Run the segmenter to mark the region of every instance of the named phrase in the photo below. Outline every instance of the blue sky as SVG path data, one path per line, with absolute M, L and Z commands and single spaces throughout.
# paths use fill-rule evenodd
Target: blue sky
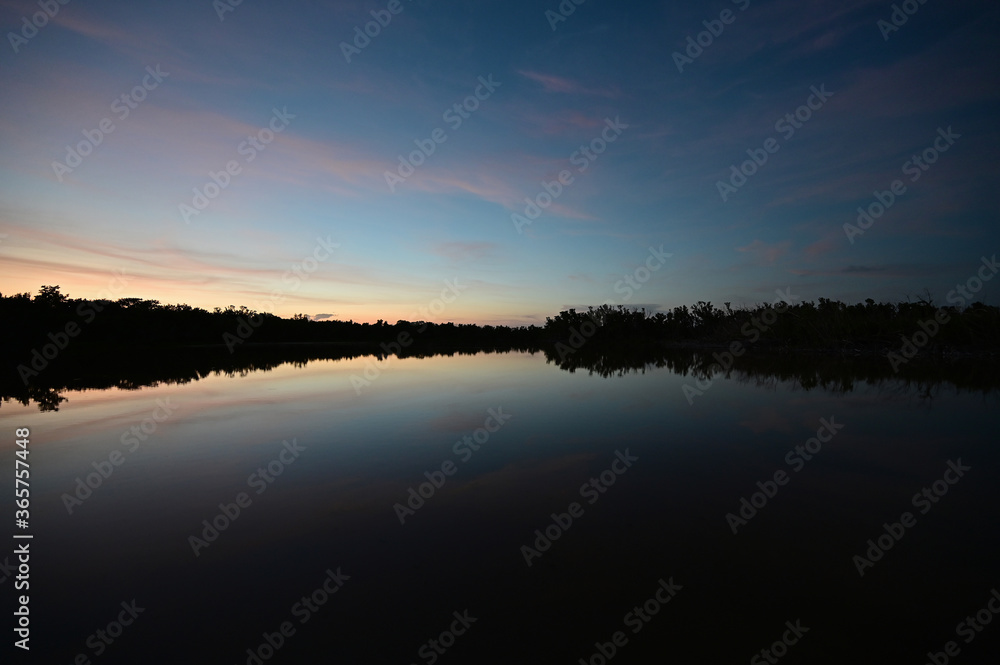
M 25 27 L 41 9 L 37 2 L 0 1 L 0 291 L 7 295 L 57 283 L 73 297 L 132 296 L 206 307 L 244 305 L 286 316 L 299 312 L 360 321 L 416 319 L 439 297 L 432 321 L 535 324 L 563 309 L 607 302 L 665 309 L 702 300 L 737 304 L 774 301 L 778 288 L 805 299 L 902 300 L 929 290 L 938 303 L 1000 248 L 997 213 L 1000 10 L 988 2 L 910 2 L 889 31 L 894 7 L 884 2 L 585 2 L 555 21 L 559 1 L 269 3 L 247 0 L 223 13 L 210 0 L 146 3 L 69 1 L 35 30 Z M 896 182 L 901 193 L 861 235 L 844 229 Z M 530 224 L 518 223 L 530 199 L 547 204 L 544 183 L 557 182 L 561 172 L 568 182 Z M 926 153 L 935 160 L 917 173 L 909 161 Z M 1000 304 L 995 284 L 978 294 L 989 304 Z M 348 49 L 365 25 L 373 36 Z M 399 172 L 400 158 L 420 166 Z M 752 175 L 730 179 L 741 166 Z

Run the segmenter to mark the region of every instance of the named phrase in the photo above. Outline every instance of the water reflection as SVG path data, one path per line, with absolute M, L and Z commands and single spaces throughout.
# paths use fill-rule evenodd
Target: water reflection
M 929 399 L 943 384 L 964 391 L 987 393 L 1000 387 L 1000 361 L 991 357 L 930 358 L 909 364 L 896 373 L 884 356 L 801 351 L 773 351 L 745 354 L 735 359 L 723 348 L 671 348 L 658 344 L 636 344 L 613 347 L 585 344 L 578 349 L 566 346 L 537 348 L 500 345 L 450 348 L 442 346 L 403 350 L 398 356 L 372 352 L 369 347 L 344 345 L 336 346 L 284 345 L 248 347 L 233 355 L 213 347 L 202 347 L 61 358 L 26 387 L 8 374 L 0 384 L 0 398 L 26 405 L 33 403 L 42 411 L 57 411 L 69 391 L 114 388 L 130 390 L 163 384 L 185 384 L 212 375 L 243 376 L 284 366 L 303 367 L 314 361 L 368 358 L 378 367 L 388 359 L 470 356 L 480 354 L 541 353 L 549 364 L 569 372 L 584 372 L 606 378 L 616 378 L 662 368 L 691 380 L 688 385 L 695 387 L 720 379 L 748 380 L 760 386 L 784 383 L 798 389 L 847 393 L 862 385 L 883 387 L 886 391 L 913 390 Z
M 785 622 L 800 619 L 811 630 L 794 649 L 799 663 L 921 662 L 995 586 L 1000 463 L 995 443 L 996 391 L 962 367 L 935 381 L 887 376 L 880 368 L 815 357 L 808 371 L 795 365 L 803 358 L 742 359 L 727 375 L 711 371 L 712 350 L 603 355 L 583 348 L 564 359 L 543 353 L 464 350 L 380 360 L 383 368 L 358 394 L 350 381 L 378 358 L 353 351 L 294 348 L 249 355 L 148 356 L 108 364 L 80 365 L 46 394 L 64 397 L 57 411 L 40 412 L 38 402 L 5 404 L 0 429 L 32 428 L 32 516 L 38 547 L 32 560 L 34 621 L 50 630 L 38 648 L 50 662 L 72 662 L 80 652 L 101 663 L 254 662 L 247 654 L 288 619 L 297 630 L 270 662 L 427 662 L 417 651 L 466 609 L 477 620 L 440 662 L 521 663 L 584 662 L 619 629 L 630 638 L 612 662 L 745 662 L 778 637 Z M 908 509 L 918 515 L 916 525 L 861 578 L 852 560 Z M 134 598 L 147 611 L 97 659 L 86 641 Z M 924 515 L 911 503 L 914 494 L 931 485 L 958 459 L 973 469 Z M 727 517 L 779 471 L 791 477 L 734 536 Z M 623 618 L 655 592 L 661 579 L 683 587 L 637 634 Z M 322 584 L 330 571 L 351 576 L 303 625 L 292 608 Z M 789 453 L 816 436 L 824 420 L 844 426 L 800 467 L 787 461 Z M 538 537 L 565 513 L 575 517 L 548 546 Z M 682 388 L 701 379 L 705 390 L 689 405 Z M 934 410 L 912 408 L 926 386 L 933 396 Z M 0 475 L 13 476 L 13 454 L 0 457 Z M 961 654 L 971 662 L 987 654 L 973 646 Z M 542 553 L 526 565 L 525 545 Z M 397 503 L 413 509 L 402 525 Z M 192 536 L 207 542 L 193 551 Z

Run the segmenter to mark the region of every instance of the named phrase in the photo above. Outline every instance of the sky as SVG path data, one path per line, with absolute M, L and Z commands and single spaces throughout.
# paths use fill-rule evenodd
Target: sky
M 1000 138 L 1000 7 L 988 2 L 749 0 L 699 2 L 346 0 L 335 2 L 177 0 L 170 2 L 0 0 L 0 294 L 9 295 L 56 284 L 73 298 L 136 297 L 213 309 L 236 304 L 276 314 L 361 321 L 427 320 L 519 325 L 538 324 L 563 309 L 610 303 L 664 310 L 699 301 L 734 305 L 775 302 L 778 290 L 795 300 L 901 301 L 929 294 L 938 305 L 1000 249 L 997 185 Z M 998 306 L 1000 284 L 984 282 L 976 298 Z

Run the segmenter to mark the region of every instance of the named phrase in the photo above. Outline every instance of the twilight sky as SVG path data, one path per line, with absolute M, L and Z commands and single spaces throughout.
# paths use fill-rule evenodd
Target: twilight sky
M 997 189 L 1000 152 L 1000 10 L 995 3 L 933 0 L 896 3 L 889 2 L 814 0 L 659 2 L 566 1 L 548 0 L 266 2 L 49 0 L 51 20 L 36 2 L 0 0 L 0 290 L 6 295 L 58 283 L 71 297 L 139 297 L 211 308 L 241 304 L 287 317 L 296 313 L 366 321 L 398 319 L 517 324 L 540 323 L 563 308 L 610 303 L 665 308 L 706 300 L 736 304 L 775 301 L 777 288 L 804 299 L 901 300 L 929 289 L 938 304 L 1000 248 Z M 987 283 L 979 298 L 1000 305 L 1000 284 Z M 859 206 L 872 211 L 872 223 L 856 228 Z

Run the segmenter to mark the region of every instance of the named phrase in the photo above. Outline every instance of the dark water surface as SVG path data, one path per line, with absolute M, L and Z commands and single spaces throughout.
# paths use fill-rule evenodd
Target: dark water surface
M 695 378 L 664 367 L 610 376 L 560 369 L 538 352 L 391 359 L 369 385 L 354 390 L 351 376 L 362 376 L 370 357 L 291 364 L 238 376 L 211 375 L 185 384 L 66 391 L 57 412 L 9 401 L 0 408 L 0 472 L 13 486 L 16 427 L 31 428 L 31 662 L 70 663 L 81 653 L 92 663 L 602 663 L 770 662 L 793 663 L 923 663 L 953 640 L 961 664 L 997 662 L 1000 622 L 987 605 L 1000 583 L 1000 455 L 997 448 L 998 397 L 995 388 L 968 390 L 950 383 L 854 382 L 835 390 L 774 374 L 718 376 L 694 393 Z M 11 635 L 15 573 L 4 567 L 5 634 Z M 880 539 L 891 547 L 869 566 L 859 559 Z M 87 476 L 96 487 L 81 501 L 75 495 Z M 17 563 L 9 535 L 0 562 Z M 410 495 L 424 483 L 422 505 Z M 203 519 L 225 528 L 207 532 Z

